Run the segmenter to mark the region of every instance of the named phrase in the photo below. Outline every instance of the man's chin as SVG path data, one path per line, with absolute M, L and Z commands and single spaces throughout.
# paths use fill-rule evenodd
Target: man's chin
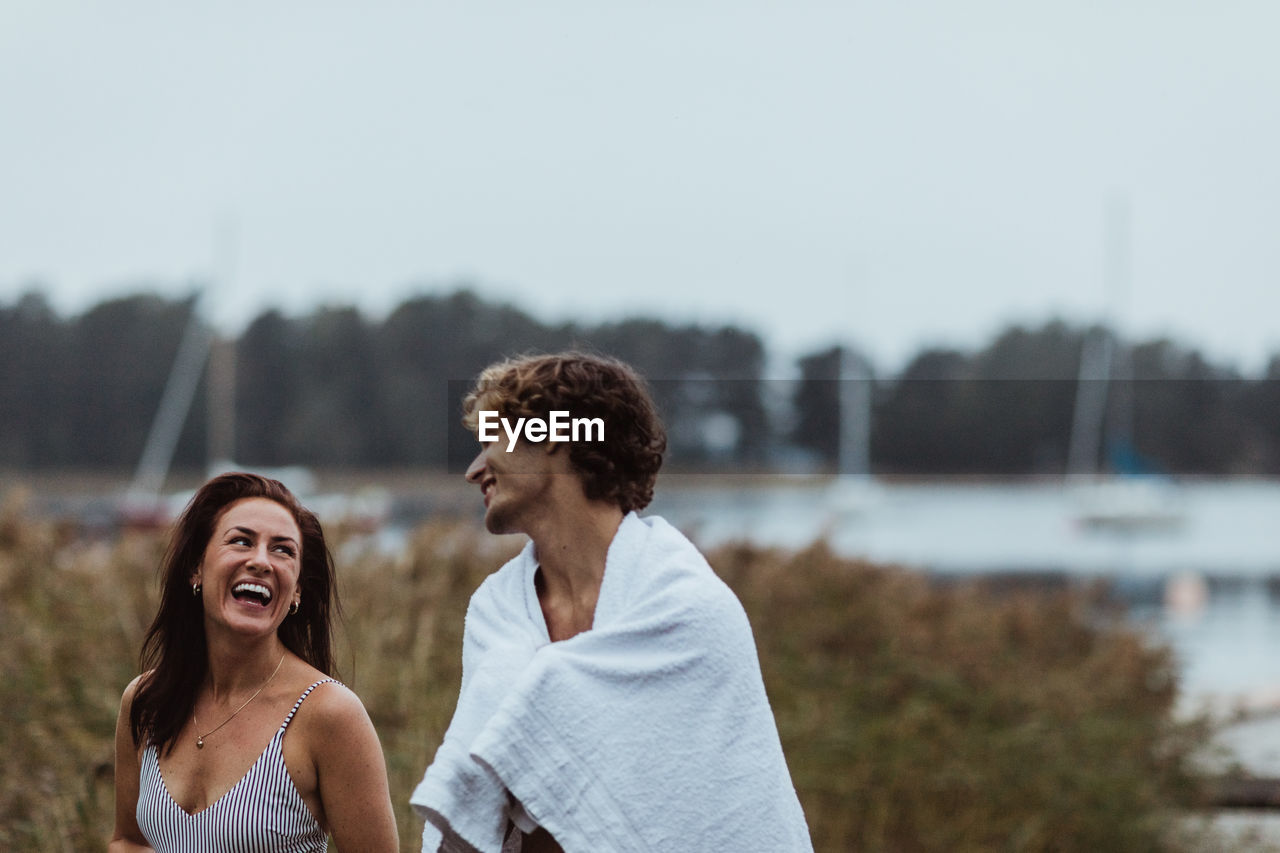
M 487 531 L 492 534 L 497 535 L 504 535 L 519 532 L 513 528 L 511 521 L 507 516 L 500 512 L 495 512 L 491 510 L 485 514 L 484 523 Z

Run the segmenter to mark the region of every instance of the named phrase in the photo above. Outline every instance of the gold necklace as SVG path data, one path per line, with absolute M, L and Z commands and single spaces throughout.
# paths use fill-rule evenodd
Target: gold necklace
M 224 726 L 257 697 L 274 678 L 282 665 L 285 655 L 283 655 L 272 674 L 239 708 L 220 724 L 203 735 L 199 735 L 200 725 L 193 709 L 192 715 L 197 733 L 196 745 L 198 749 L 203 749 L 205 737 L 211 735 Z

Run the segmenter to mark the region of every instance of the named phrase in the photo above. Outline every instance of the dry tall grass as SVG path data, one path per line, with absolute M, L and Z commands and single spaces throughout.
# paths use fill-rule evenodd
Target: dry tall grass
M 1075 594 L 993 594 L 977 588 L 940 588 L 915 575 L 838 559 L 820 545 L 791 555 L 745 546 L 718 550 L 710 559 L 743 600 L 755 628 L 764 672 L 791 768 L 819 851 L 1136 850 L 1180 849 L 1167 830 L 1169 816 L 1198 795 L 1188 756 L 1204 740 L 1204 728 L 1173 723 L 1174 680 L 1168 656 L 1115 625 L 1100 622 L 1086 600 Z M 110 832 L 112 735 L 120 690 L 135 673 L 138 649 L 155 601 L 155 572 L 164 542 L 160 535 L 127 535 L 111 542 L 85 542 L 65 527 L 32 519 L 12 505 L 0 512 L 0 755 L 0 850 L 101 851 Z M 384 743 L 404 850 L 416 850 L 420 826 L 405 802 L 448 725 L 460 679 L 461 618 L 471 591 L 516 545 L 457 524 L 423 526 L 399 556 L 374 554 L 353 537 L 335 536 L 345 620 L 338 651 L 342 674 L 366 703 Z

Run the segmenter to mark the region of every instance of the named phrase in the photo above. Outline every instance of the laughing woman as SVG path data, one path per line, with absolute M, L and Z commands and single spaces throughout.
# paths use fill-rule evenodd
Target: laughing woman
M 334 680 L 329 628 L 334 569 L 319 522 L 280 482 L 249 474 L 228 474 L 213 479 L 200 489 L 180 518 L 165 558 L 160 608 L 143 643 L 143 672 L 124 691 L 116 730 L 115 829 L 109 853 L 132 851 L 324 851 L 330 834 L 340 851 L 396 851 L 398 843 L 381 746 L 358 696 Z

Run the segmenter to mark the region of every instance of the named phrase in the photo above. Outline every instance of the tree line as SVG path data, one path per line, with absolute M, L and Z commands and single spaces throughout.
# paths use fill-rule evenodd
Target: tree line
M 234 356 L 230 388 L 211 389 L 207 372 L 199 384 L 174 455 L 174 467 L 201 470 L 209 458 L 211 400 L 230 400 L 234 460 L 245 465 L 462 468 L 473 453 L 473 439 L 458 423 L 460 398 L 480 369 L 500 356 L 575 348 L 616 356 L 634 365 L 648 378 L 669 430 L 671 466 L 695 470 L 835 470 L 840 445 L 841 403 L 850 382 L 865 382 L 870 426 L 870 470 L 881 475 L 1057 475 L 1065 472 L 1087 338 L 1111 332 L 1050 321 L 1038 328 L 1009 327 L 979 351 L 930 347 L 920 352 L 896 376 L 878 376 L 866 361 L 864 378 L 849 378 L 853 353 L 832 345 L 799 357 L 794 380 L 765 379 L 767 349 L 759 334 L 735 326 L 679 325 L 642 317 L 595 324 L 541 322 L 517 307 L 461 291 L 411 298 L 377 320 L 350 306 L 328 305 L 296 317 L 265 310 L 229 344 Z M 144 293 L 104 301 L 75 316 L 63 317 L 34 291 L 0 309 L 0 469 L 130 469 L 137 463 L 186 327 L 198 313 L 198 297 L 170 298 Z M 1107 380 L 1097 468 L 1189 475 L 1280 475 L 1280 355 L 1260 378 L 1245 378 L 1168 339 L 1127 343 L 1113 338 L 1121 371 Z

